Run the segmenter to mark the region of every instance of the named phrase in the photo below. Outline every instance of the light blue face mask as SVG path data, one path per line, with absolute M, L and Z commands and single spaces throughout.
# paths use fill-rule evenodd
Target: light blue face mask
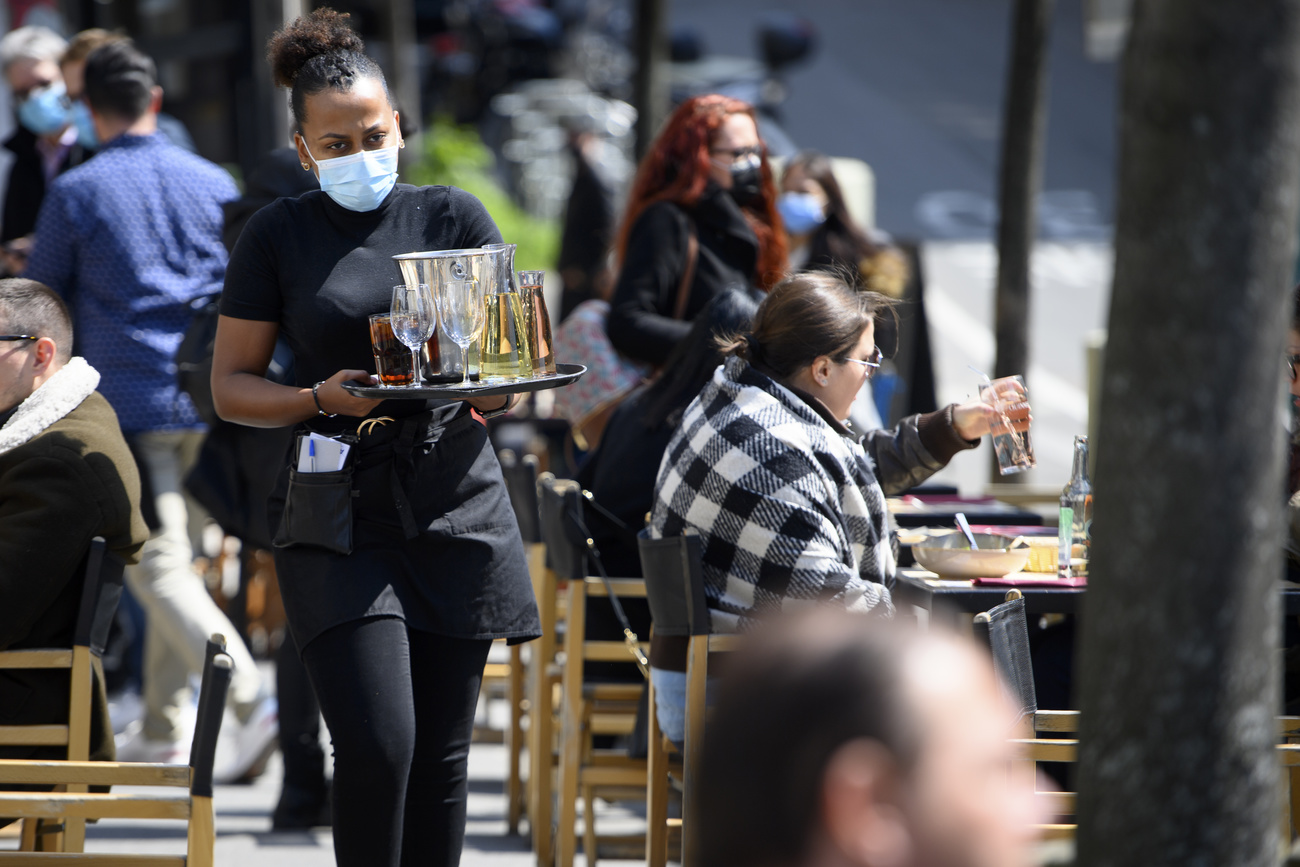
M 342 207 L 359 213 L 376 209 L 394 188 L 397 176 L 398 146 L 361 152 L 317 162 L 308 149 L 308 155 L 317 165 L 321 190 Z
M 36 135 L 46 135 L 63 129 L 69 122 L 70 106 L 66 94 L 66 88 L 62 82 L 53 82 L 44 87 L 32 91 L 20 105 L 18 111 L 18 117 L 23 126 Z
M 82 147 L 93 150 L 98 148 L 100 144 L 88 106 L 82 100 L 73 104 L 71 111 L 71 120 L 78 132 L 78 142 Z
M 815 195 L 809 193 L 787 192 L 778 197 L 777 208 L 788 232 L 794 235 L 800 235 L 810 232 L 822 224 L 826 219 L 823 206 Z

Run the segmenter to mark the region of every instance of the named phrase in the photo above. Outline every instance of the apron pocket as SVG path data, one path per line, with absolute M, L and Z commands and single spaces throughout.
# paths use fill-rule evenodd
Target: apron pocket
M 273 542 L 274 547 L 314 546 L 344 555 L 352 553 L 354 504 L 353 469 L 349 467 L 338 471 L 312 473 L 289 469 L 289 483 L 282 518 Z

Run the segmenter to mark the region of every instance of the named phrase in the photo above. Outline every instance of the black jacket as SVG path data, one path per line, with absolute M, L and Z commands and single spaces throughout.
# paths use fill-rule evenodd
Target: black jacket
M 727 287 L 751 288 L 756 285 L 755 273 L 760 247 L 742 212 L 727 192 L 711 184 L 694 208 L 684 208 L 669 202 L 657 202 L 646 209 L 633 224 L 606 325 L 612 345 L 628 357 L 661 366 L 675 345 L 686 336 L 691 322 L 714 296 Z M 699 252 L 683 321 L 673 319 L 678 290 L 687 265 L 690 233 L 693 227 L 699 241 Z
M 3 222 L 0 226 L 0 242 L 26 236 L 34 230 L 37 218 L 46 190 L 46 185 L 41 156 L 36 146 L 37 136 L 20 125 L 3 146 L 14 155 L 3 205 Z M 58 174 L 80 164 L 94 154 L 75 142 L 65 155 L 58 169 Z

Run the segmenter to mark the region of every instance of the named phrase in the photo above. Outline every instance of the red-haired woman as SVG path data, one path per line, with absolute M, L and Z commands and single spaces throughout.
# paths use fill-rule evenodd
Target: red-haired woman
M 616 243 L 620 269 L 606 328 L 613 347 L 633 359 L 660 366 L 689 330 L 691 321 L 720 290 L 734 286 L 766 291 L 780 279 L 786 267 L 786 243 L 776 207 L 776 189 L 752 106 L 721 94 L 693 97 L 678 107 L 640 165 Z M 679 292 L 684 289 L 684 306 L 679 310 Z

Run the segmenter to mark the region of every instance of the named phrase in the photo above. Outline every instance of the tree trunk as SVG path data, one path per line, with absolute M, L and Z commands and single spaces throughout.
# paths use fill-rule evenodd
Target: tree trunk
M 995 299 L 996 356 L 993 377 L 1028 374 L 1028 335 L 1031 257 L 1035 235 L 1036 199 L 1041 187 L 1043 173 L 1047 83 L 1046 56 L 1053 0 L 1014 0 L 1011 54 L 1008 68 L 1002 140 L 999 186 L 998 266 Z M 1019 474 L 1000 479 L 995 456 L 992 465 L 992 481 L 1023 481 Z
M 668 56 L 665 24 L 667 15 L 666 0 L 636 0 L 637 23 L 636 48 L 637 67 L 633 84 L 634 88 L 633 102 L 638 114 L 635 128 L 637 161 L 644 157 L 668 112 Z
M 1098 437 L 1093 560 L 1079 653 L 1081 707 L 1078 863 L 1090 865 L 1273 865 L 1279 858 L 1278 768 L 1273 749 L 1279 678 L 1274 656 L 1281 616 L 1277 581 L 1282 573 L 1284 447 L 1282 404 L 1284 331 L 1291 320 L 1290 285 L 1300 184 L 1300 0 L 1138 0 L 1124 64 L 1115 273 Z

